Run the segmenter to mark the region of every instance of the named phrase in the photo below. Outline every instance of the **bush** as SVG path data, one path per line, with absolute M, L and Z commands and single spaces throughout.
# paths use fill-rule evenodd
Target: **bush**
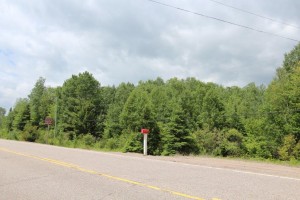
M 283 144 L 279 149 L 278 151 L 279 157 L 281 160 L 288 161 L 294 156 L 294 149 L 296 146 L 296 141 L 294 136 L 290 134 L 290 135 L 285 136 L 283 139 Z M 297 155 L 297 152 L 296 153 Z
M 83 140 L 85 146 L 89 146 L 90 147 L 94 145 L 96 140 L 94 136 L 89 133 L 85 135 L 82 137 L 82 141 Z
M 237 144 L 233 142 L 229 142 L 225 140 L 221 145 L 220 147 L 221 151 L 220 152 L 223 157 L 232 156 L 236 157 L 242 155 L 242 151 L 243 152 L 240 146 Z
M 220 152 L 222 156 L 241 156 L 243 153 L 243 145 L 242 147 L 243 136 L 240 132 L 235 129 L 231 129 L 225 133 L 225 137 L 220 146 L 221 151 Z
M 115 138 L 110 138 L 106 140 L 104 148 L 106 149 L 113 150 L 118 148 L 118 140 Z
M 219 155 L 217 148 L 219 147 L 220 143 L 224 136 L 223 132 L 216 130 L 211 131 L 207 129 L 203 129 L 205 130 L 200 130 L 192 134 L 196 143 L 197 147 L 202 154 L 210 154 Z
M 6 131 L 4 130 L 0 130 L 0 138 L 7 139 L 8 137 L 8 135 Z
M 125 150 L 127 152 L 134 152 L 141 153 L 143 152 L 142 139 L 142 134 L 140 133 L 133 132 L 128 135 L 128 137 L 125 147 L 124 151 Z
M 23 132 L 21 134 L 21 139 L 25 141 L 34 142 L 38 139 L 39 135 L 38 133 L 38 129 L 37 126 L 32 126 L 31 124 L 27 123 L 24 128 Z
M 12 140 L 20 140 L 20 133 L 22 132 L 18 131 L 14 131 L 16 130 L 12 131 L 8 131 L 10 132 L 7 134 L 7 139 Z
M 295 159 L 300 160 L 300 141 L 298 141 L 297 145 L 295 147 L 293 153 L 293 157 L 294 155 Z
M 248 137 L 244 142 L 245 149 L 248 155 L 252 157 L 268 159 L 276 157 L 276 146 L 274 142 L 272 141 L 268 141 L 266 138 L 262 137 L 258 137 L 254 138 L 252 137 Z

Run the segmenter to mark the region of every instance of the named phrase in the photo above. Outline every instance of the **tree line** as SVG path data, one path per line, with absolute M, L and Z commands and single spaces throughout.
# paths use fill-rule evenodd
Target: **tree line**
M 129 83 L 122 83 L 117 86 L 101 86 L 91 73 L 86 72 L 71 76 L 61 87 L 46 87 L 44 78 L 38 79 L 27 98 L 20 98 L 5 116 L 5 109 L 0 108 L 0 137 L 11 139 L 53 144 L 65 146 L 95 148 L 131 152 L 142 152 L 142 139 L 141 128 L 151 129 L 148 138 L 148 152 L 153 155 L 192 154 L 200 154 L 220 156 L 247 157 L 287 160 L 300 160 L 300 43 L 290 53 L 286 54 L 282 66 L 277 70 L 276 75 L 268 86 L 256 86 L 253 82 L 241 88 L 236 86 L 226 87 L 213 83 L 204 83 L 194 78 L 180 79 L 175 78 L 165 81 L 159 77 L 155 80 L 141 81 L 136 85 Z M 57 120 L 48 131 L 44 121 L 47 116 Z

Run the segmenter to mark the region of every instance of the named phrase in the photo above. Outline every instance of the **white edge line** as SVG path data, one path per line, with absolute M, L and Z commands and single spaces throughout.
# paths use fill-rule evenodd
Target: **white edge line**
M 149 158 L 140 157 L 136 157 L 128 155 L 124 155 L 116 154 L 105 152 L 98 151 L 85 149 L 73 148 L 64 147 L 51 145 L 36 143 L 29 143 L 31 144 L 40 145 L 45 147 L 46 146 L 58 148 L 67 149 L 65 150 L 79 151 L 90 153 L 99 154 L 104 154 L 117 157 L 127 158 L 139 160 L 145 160 L 155 162 L 162 162 L 174 164 L 179 164 L 189 166 L 204 168 L 209 169 L 221 170 L 233 172 L 238 173 L 254 175 L 269 177 L 276 178 L 291 180 L 296 181 L 300 181 L 300 179 L 298 178 L 294 178 L 286 176 L 274 175 L 262 173 L 254 172 L 239 170 L 223 168 L 218 167 L 206 166 L 202 165 L 192 164 L 181 162 L 177 162 L 166 160 L 158 160 Z M 15 142 L 21 142 L 23 141 L 12 141 Z M 29 144 L 26 142 L 22 142 L 25 144 Z M 9 140 L 7 141 L 11 141 L 13 140 Z
M 117 157 L 127 158 L 139 160 L 144 160 L 156 162 L 165 162 L 173 164 L 179 164 L 189 166 L 204 168 L 209 169 L 221 170 L 233 172 L 238 173 L 254 175 L 269 177 L 284 179 L 298 181 L 300 181 L 300 179 L 298 178 L 294 178 L 286 176 L 274 175 L 247 171 L 231 169 L 217 167 L 207 166 L 202 165 L 192 164 L 181 162 L 177 162 L 166 160 L 161 160 L 151 159 L 149 156 L 148 158 L 142 157 L 136 157 L 128 155 L 124 155 L 116 154 L 105 152 L 90 150 L 83 149 L 71 148 L 64 147 L 62 148 L 71 149 L 77 151 L 88 152 L 98 154 L 104 154 Z M 59 147 L 60 148 L 59 146 L 55 146 L 55 147 Z

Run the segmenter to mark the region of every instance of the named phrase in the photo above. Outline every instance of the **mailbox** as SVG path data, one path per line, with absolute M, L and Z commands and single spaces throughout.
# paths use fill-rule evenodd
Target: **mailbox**
M 144 134 L 149 134 L 149 129 L 141 129 L 141 133 Z

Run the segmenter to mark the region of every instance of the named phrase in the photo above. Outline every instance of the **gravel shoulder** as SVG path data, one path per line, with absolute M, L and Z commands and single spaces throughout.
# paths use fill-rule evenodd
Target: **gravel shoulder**
M 182 156 L 178 155 L 172 156 L 150 156 L 152 155 L 145 156 L 141 155 L 143 154 L 133 153 L 107 152 L 101 152 L 104 153 L 113 154 L 121 156 L 146 159 L 157 160 L 168 162 L 173 162 L 185 164 L 196 165 L 204 167 L 219 168 L 225 169 L 245 172 L 252 173 L 257 173 L 267 175 L 286 177 L 292 178 L 300 180 L 300 166 L 291 166 L 262 162 L 250 160 L 245 160 L 229 158 L 217 158 L 201 156 Z M 17 143 L 14 141 L 2 140 L 8 143 Z M 93 151 L 89 150 L 79 149 L 85 151 Z M 35 143 L 35 145 L 42 145 L 44 144 L 39 144 Z M 67 148 L 65 147 L 56 147 L 59 148 Z M 24 142 L 17 142 L 22 143 L 27 144 Z
M 206 167 L 219 168 L 231 170 L 236 170 L 245 172 L 265 174 L 268 175 L 279 176 L 293 178 L 300 179 L 300 166 L 289 166 L 262 162 L 249 160 L 241 160 L 230 158 L 216 158 L 201 156 L 178 156 L 180 155 L 172 156 L 143 156 L 142 154 L 132 153 L 112 153 L 114 154 L 123 155 L 121 156 L 138 157 L 148 159 L 158 160 L 170 162 L 174 162 L 186 164 L 197 165 Z

